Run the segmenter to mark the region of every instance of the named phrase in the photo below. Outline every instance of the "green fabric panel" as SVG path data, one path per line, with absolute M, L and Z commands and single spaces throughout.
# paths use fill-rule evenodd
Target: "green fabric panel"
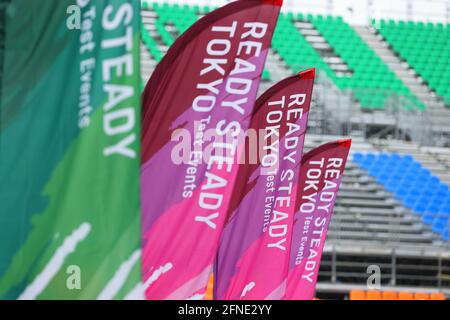
M 6 9 L 4 24 L 4 51 L 2 57 L 0 120 L 0 233 L 0 299 L 26 298 L 31 299 L 95 299 L 112 280 L 121 266 L 139 253 L 140 241 L 139 206 L 140 70 L 139 62 L 140 14 L 139 0 L 115 0 L 89 1 L 81 10 L 81 30 L 68 30 L 66 23 L 68 16 L 66 9 L 75 2 L 71 0 L 11 0 Z M 108 298 L 120 298 L 140 280 L 139 259 L 131 265 L 126 277 L 116 282 L 116 287 Z M 70 266 L 79 266 L 81 289 L 74 287 Z M 126 146 L 120 151 L 110 151 L 120 143 Z

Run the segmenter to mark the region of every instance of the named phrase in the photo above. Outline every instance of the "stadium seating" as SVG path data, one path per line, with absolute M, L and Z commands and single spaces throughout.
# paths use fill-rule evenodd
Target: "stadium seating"
M 153 58 L 156 62 L 160 61 L 165 53 L 161 51 L 156 40 L 160 40 L 163 45 L 170 47 L 178 36 L 185 32 L 192 24 L 196 22 L 199 17 L 211 11 L 213 8 L 209 6 L 199 6 L 195 5 L 191 6 L 165 3 L 161 4 L 144 1 L 141 8 L 145 11 L 151 10 L 156 13 L 157 17 L 154 24 L 157 35 L 156 39 L 149 35 L 148 31 L 145 27 L 144 23 L 141 25 L 142 41 L 147 48 Z M 262 77 L 262 81 L 270 82 L 272 76 L 268 70 L 264 70 Z M 169 28 L 171 32 L 168 31 L 168 26 L 172 26 L 174 28 Z
M 324 16 L 320 15 L 281 13 L 273 40 L 273 48 L 281 57 L 292 72 L 311 67 L 321 70 L 342 90 L 351 90 L 363 109 L 384 109 L 389 99 L 401 96 L 402 106 L 407 109 L 425 110 L 425 106 L 366 43 L 349 24 L 340 17 Z M 448 30 L 446 26 L 416 23 L 394 23 L 381 20 L 379 31 L 388 39 L 392 40 L 394 49 L 399 48 L 400 53 L 429 83 L 432 88 L 440 95 L 447 99 L 449 94 L 449 72 L 445 57 L 448 52 Z M 157 15 L 155 30 L 158 36 L 157 40 L 149 35 L 147 30 L 143 27 L 143 42 L 156 61 L 160 60 L 163 54 L 158 45 L 158 40 L 166 46 L 170 46 L 176 37 L 182 33 L 201 16 L 214 8 L 207 6 L 169 4 L 165 3 L 161 4 L 144 1 L 143 10 L 153 10 Z M 300 22 L 308 23 L 323 37 L 330 46 L 335 55 L 341 59 L 349 67 L 351 74 L 337 74 L 295 25 Z M 417 28 L 417 33 L 424 42 L 430 33 L 437 42 L 443 44 L 435 46 L 426 46 L 414 42 L 410 32 L 413 28 Z M 263 76 L 263 81 L 271 81 L 271 75 L 269 71 L 265 70 Z M 440 63 L 424 63 L 429 56 Z M 404 33 L 410 36 L 400 37 Z
M 153 38 L 149 35 L 143 26 L 141 28 L 141 34 L 143 43 L 145 44 L 154 59 L 158 62 L 162 59 L 163 56 L 161 52 L 158 48 L 157 44 Z
M 162 39 L 168 46 L 172 45 L 174 41 L 176 36 L 180 35 L 186 31 L 191 25 L 197 21 L 197 15 L 199 11 L 198 7 L 183 5 L 185 6 L 181 6 L 177 4 L 172 5 L 168 5 L 167 3 L 160 5 L 158 3 L 154 3 L 153 6 L 154 11 L 158 14 L 158 19 L 156 23 L 156 27 Z M 172 34 L 167 31 L 165 27 L 167 24 L 171 24 L 175 26 L 176 30 L 176 34 Z M 210 10 L 207 6 L 205 10 Z
M 312 66 L 324 71 L 335 83 L 342 90 L 349 89 L 353 91 L 356 99 L 360 101 L 362 108 L 369 109 L 383 109 L 388 98 L 395 94 L 409 98 L 411 102 L 405 104 L 405 108 L 415 108 L 424 109 L 424 105 L 412 95 L 410 91 L 356 33 L 341 17 L 324 16 L 281 14 L 272 45 L 293 71 Z M 335 73 L 294 25 L 295 21 L 310 21 L 333 49 L 336 54 L 343 59 L 353 72 L 352 76 L 342 76 Z
M 325 72 L 341 90 L 350 89 L 363 109 L 384 109 L 388 100 L 392 97 L 401 96 L 403 108 L 425 110 L 425 105 L 415 97 L 407 87 L 346 22 L 340 17 L 284 13 L 280 15 L 273 41 L 273 49 L 280 55 L 292 72 L 310 67 L 314 67 Z M 407 22 L 382 21 L 374 23 L 379 31 L 399 54 L 402 58 L 406 60 L 448 104 L 450 94 L 448 56 L 448 27 L 441 24 L 430 24 Z M 202 15 L 214 9 L 208 6 L 168 4 L 161 4 L 143 1 L 143 10 L 153 10 L 158 16 L 154 27 L 159 39 L 152 38 L 144 28 L 142 40 L 156 61 L 160 60 L 163 54 L 158 47 L 157 39 L 169 47 L 178 35 L 182 33 Z M 315 28 L 331 47 L 334 53 L 348 65 L 352 75 L 342 75 L 334 72 L 316 49 L 308 41 L 295 24 L 299 22 L 308 22 Z M 271 81 L 270 71 L 264 70 L 263 81 Z M 426 46 L 427 41 L 433 41 L 433 46 Z
M 325 70 L 330 74 L 331 70 L 327 64 L 323 62 L 317 52 L 298 31 L 294 25 L 292 20 L 293 16 L 288 14 L 281 14 L 277 24 L 272 44 L 275 51 L 278 52 L 285 62 L 291 69 L 294 72 L 313 66 L 320 69 Z
M 164 44 L 171 46 L 178 35 L 184 33 L 197 19 L 197 13 L 199 12 L 199 8 L 195 6 L 186 6 L 188 5 L 181 6 L 177 4 L 170 5 L 166 3 L 163 4 L 143 2 L 142 7 L 144 10 L 148 10 L 152 9 L 157 14 L 158 18 L 155 23 L 156 30 Z M 142 39 L 155 59 L 159 61 L 162 57 L 157 47 L 155 40 L 150 37 L 143 25 L 142 28 Z M 166 27 L 169 23 L 174 26 L 177 31 L 173 34 L 169 32 Z M 209 10 L 208 6 L 205 10 Z
M 374 154 L 370 153 L 366 154 L 357 153 L 353 155 L 353 160 L 363 168 L 381 184 L 403 202 L 404 206 L 410 209 L 416 214 L 421 216 L 424 223 L 431 225 L 434 232 L 441 234 L 444 240 L 448 241 L 448 228 L 450 213 L 450 191 L 448 185 L 441 182 L 439 178 L 433 175 L 410 155 L 405 156 L 396 154 Z
M 418 22 L 406 21 L 383 20 L 377 21 L 373 20 L 372 24 L 390 45 L 392 49 L 416 71 L 427 83 L 444 101 L 447 106 L 450 106 L 450 67 L 449 63 L 450 47 L 450 34 L 448 25 Z

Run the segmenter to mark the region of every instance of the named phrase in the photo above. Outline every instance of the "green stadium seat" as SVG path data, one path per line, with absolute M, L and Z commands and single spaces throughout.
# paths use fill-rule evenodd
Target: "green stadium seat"
M 406 96 L 406 101 L 411 101 L 404 107 L 409 108 L 413 105 L 419 109 L 423 109 L 423 105 L 419 105 L 417 100 L 408 89 L 347 23 L 345 23 L 341 17 L 307 15 L 299 14 L 295 15 L 289 14 L 281 14 L 274 37 L 273 46 L 287 64 L 294 72 L 309 67 L 314 67 L 325 72 L 341 90 L 350 89 L 355 93 L 355 97 L 361 104 L 363 109 L 383 109 L 388 98 L 393 95 Z M 332 47 L 336 54 L 343 59 L 353 72 L 351 77 L 343 76 L 337 76 L 314 48 L 310 44 L 297 29 L 294 24 L 294 20 L 309 20 Z M 396 23 L 392 20 L 388 24 Z M 382 25 L 387 24 L 383 20 Z
M 384 63 L 376 54 L 341 17 L 296 13 L 282 13 L 277 24 L 272 45 L 274 50 L 280 55 L 287 65 L 294 73 L 307 68 L 314 67 L 324 72 L 342 90 L 351 90 L 363 109 L 383 109 L 389 100 L 394 96 L 402 97 L 398 101 L 405 101 L 404 108 L 423 110 L 425 107 Z M 447 25 L 426 23 L 416 23 L 409 21 L 401 21 L 397 22 L 391 19 L 383 20 L 372 20 L 373 25 L 378 27 L 382 34 L 403 59 L 407 60 L 410 64 L 435 91 L 440 96 L 448 103 L 450 99 L 449 84 L 449 73 L 448 61 L 442 58 L 442 53 L 448 52 L 448 33 Z M 167 31 L 167 26 L 171 25 L 175 27 L 177 34 L 181 34 L 195 22 L 201 14 L 206 14 L 215 8 L 208 6 L 168 4 L 168 3 L 159 4 L 149 1 L 143 3 L 143 9 L 152 9 L 157 15 L 156 30 L 159 36 L 155 40 L 143 29 L 142 40 L 155 60 L 159 61 L 162 57 L 158 44 L 172 45 L 177 35 Z M 336 53 L 347 64 L 353 75 L 337 75 L 299 31 L 294 24 L 295 21 L 310 21 Z M 270 73 L 266 69 L 263 73 L 263 80 L 270 81 Z M 423 45 L 432 41 L 438 45 Z M 422 45 L 416 45 L 419 39 Z M 426 46 L 428 50 L 421 50 Z
M 196 10 L 199 10 L 198 6 L 193 6 L 165 3 L 161 4 L 154 2 L 143 2 L 143 8 L 148 10 L 151 9 L 157 14 L 157 20 L 155 25 L 156 30 L 163 44 L 170 46 L 174 43 L 175 39 L 174 35 L 167 31 L 166 25 L 170 24 L 174 26 L 178 34 L 184 33 L 197 19 Z M 142 25 L 142 40 L 152 56 L 158 63 L 162 58 L 162 54 L 157 45 L 157 39 L 153 39 L 148 33 Z
M 271 80 L 271 76 L 269 71 L 266 69 L 265 68 L 262 74 L 262 80 L 265 81 L 269 81 Z
M 450 93 L 448 89 L 450 86 L 450 68 L 448 67 L 450 54 L 450 33 L 447 25 L 430 23 L 407 21 L 400 21 L 396 23 L 385 24 L 383 19 L 378 22 L 372 21 L 373 25 L 398 55 L 410 65 L 424 80 L 435 93 L 442 98 L 446 105 L 450 107 Z

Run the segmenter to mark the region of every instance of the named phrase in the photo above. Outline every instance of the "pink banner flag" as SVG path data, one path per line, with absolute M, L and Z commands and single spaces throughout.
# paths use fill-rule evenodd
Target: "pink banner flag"
M 323 145 L 309 152 L 303 157 L 298 190 L 295 220 L 292 235 L 289 272 L 288 277 L 285 299 L 292 300 L 312 300 L 314 296 L 321 258 L 330 221 L 351 145 L 351 139 L 345 139 Z
M 229 4 L 203 17 L 182 35 L 169 50 L 154 72 L 143 94 L 142 155 L 141 181 L 142 221 L 142 254 L 143 286 L 147 299 L 203 299 L 214 260 L 236 177 L 238 165 L 237 137 L 248 129 L 261 76 L 282 2 L 281 0 L 241 0 Z
M 291 233 L 295 210 L 296 190 L 314 80 L 314 69 L 310 69 L 280 82 L 270 89 L 257 100 L 255 110 L 250 127 L 258 133 L 260 153 L 256 163 L 243 165 L 239 172 L 229 212 L 229 218 L 223 232 L 215 268 L 215 283 L 214 290 L 216 299 L 279 299 L 284 296 L 286 279 L 288 270 Z

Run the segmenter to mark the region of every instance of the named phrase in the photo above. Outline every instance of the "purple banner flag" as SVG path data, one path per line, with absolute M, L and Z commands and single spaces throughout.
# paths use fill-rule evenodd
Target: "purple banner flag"
M 284 296 L 286 279 L 288 270 L 291 233 L 295 210 L 296 190 L 310 105 L 315 73 L 313 68 L 279 82 L 258 99 L 250 128 L 259 133 L 259 155 L 256 163 L 243 165 L 239 172 L 229 212 L 229 218 L 223 231 L 215 269 L 215 299 L 279 299 Z
M 237 174 L 238 136 L 248 128 L 261 76 L 282 2 L 281 0 L 241 0 L 229 4 L 205 16 L 178 38 L 156 69 L 148 83 L 143 96 L 141 189 L 142 215 L 142 256 L 143 286 L 147 299 L 203 299 L 214 260 Z
M 323 145 L 309 152 L 303 157 L 298 190 L 295 219 L 292 236 L 289 271 L 285 300 L 312 300 L 314 296 L 321 258 L 329 225 L 331 218 L 351 145 L 351 139 L 345 139 Z

